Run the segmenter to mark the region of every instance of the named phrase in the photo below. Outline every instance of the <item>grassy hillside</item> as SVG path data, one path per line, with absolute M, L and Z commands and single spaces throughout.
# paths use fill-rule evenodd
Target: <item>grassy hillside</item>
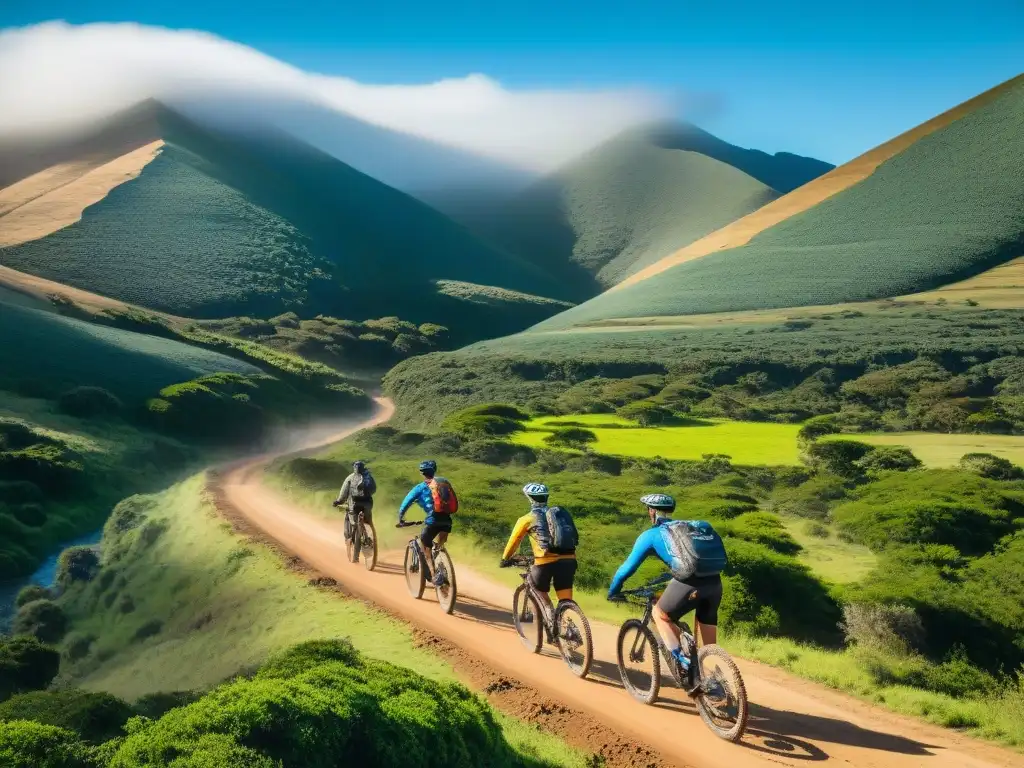
M 1024 222 L 1020 214 L 1024 200 L 1024 139 L 1019 128 L 1024 118 L 1024 79 L 947 126 L 918 140 L 882 165 L 863 181 L 764 231 L 743 247 L 719 251 L 677 265 L 648 279 L 611 291 L 542 324 L 540 328 L 562 328 L 609 318 L 677 315 L 820 304 L 897 296 L 925 290 L 963 279 L 1019 256 L 1024 245 Z
M 536 311 L 522 319 L 514 317 L 515 304 L 494 311 L 439 292 L 433 281 L 457 280 L 556 297 L 563 291 L 540 270 L 481 243 L 460 226 L 425 205 L 284 134 L 267 131 L 249 135 L 229 134 L 199 127 L 158 105 L 149 104 L 147 135 L 158 135 L 165 143 L 158 156 L 145 166 L 138 178 L 114 188 L 106 198 L 86 210 L 81 221 L 42 239 L 0 250 L 0 264 L 175 315 L 204 318 L 246 315 L 265 318 L 290 309 L 309 317 L 321 313 L 358 319 L 393 314 L 418 322 L 436 322 L 451 326 L 461 319 L 477 338 L 493 325 L 498 331 L 520 328 L 537 319 Z
M 688 124 L 663 124 L 632 130 L 609 141 L 507 202 L 487 220 L 478 213 L 475 225 L 495 241 L 549 269 L 558 269 L 580 282 L 585 274 L 593 275 L 601 286 L 611 285 L 656 260 L 763 205 L 832 168 L 826 163 L 783 153 L 776 155 L 738 148 Z

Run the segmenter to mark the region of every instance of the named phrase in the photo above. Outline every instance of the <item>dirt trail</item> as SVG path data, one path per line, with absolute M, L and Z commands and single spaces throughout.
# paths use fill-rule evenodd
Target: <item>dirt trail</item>
M 712 735 L 699 719 L 688 699 L 677 689 L 667 688 L 657 706 L 643 707 L 621 688 L 614 662 L 616 627 L 594 622 L 595 662 L 591 680 L 574 679 L 551 652 L 532 658 L 521 646 L 510 622 L 510 591 L 455 563 L 460 600 L 454 616 L 443 615 L 430 592 L 419 602 L 408 596 L 401 573 L 401 552 L 383 552 L 375 573 L 344 561 L 340 524 L 305 514 L 260 483 L 262 471 L 270 457 L 260 457 L 233 465 L 215 477 L 212 488 L 223 510 L 242 518 L 283 548 L 351 593 L 401 617 L 429 635 L 428 640 L 455 654 L 456 669 L 468 680 L 492 695 L 499 707 L 526 715 L 606 756 L 610 765 L 629 766 L 685 765 L 700 768 L 806 764 L 825 761 L 868 767 L 988 768 L 1024 765 L 1024 758 L 1009 751 L 889 713 L 753 662 L 740 663 L 752 703 L 750 727 L 741 745 L 726 744 Z M 317 442 L 321 445 L 388 419 L 394 410 L 390 401 L 378 399 L 379 409 L 371 420 Z M 502 697 L 518 688 L 525 688 L 526 701 L 510 702 Z M 375 523 L 389 525 L 392 511 L 380 509 Z M 481 685 L 480 667 L 485 666 L 492 684 Z

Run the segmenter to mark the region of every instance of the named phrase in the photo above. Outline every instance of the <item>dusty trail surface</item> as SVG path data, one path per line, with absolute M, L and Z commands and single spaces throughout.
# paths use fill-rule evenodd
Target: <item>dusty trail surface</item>
M 751 724 L 740 746 L 719 741 L 704 725 L 685 695 L 669 686 L 656 706 L 646 707 L 634 701 L 621 687 L 614 660 L 617 627 L 593 622 L 595 661 L 590 680 L 576 680 L 548 648 L 538 657 L 525 652 L 510 622 L 511 591 L 455 563 L 459 593 L 458 608 L 453 616 L 443 614 L 429 588 L 421 601 L 409 597 L 402 575 L 401 551 L 382 552 L 375 572 L 345 561 L 340 524 L 305 514 L 261 483 L 262 470 L 272 457 L 264 456 L 235 464 L 213 477 L 212 488 L 223 512 L 237 518 L 350 593 L 379 606 L 418 627 L 422 642 L 433 644 L 450 657 L 464 680 L 488 693 L 499 708 L 548 727 L 576 745 L 604 755 L 609 765 L 633 767 L 675 765 L 704 768 L 807 764 L 825 762 L 866 767 L 989 768 L 1024 765 L 1021 755 L 884 711 L 756 663 L 740 662 L 751 703 Z M 380 398 L 377 413 L 371 420 L 317 441 L 320 446 L 388 419 L 393 411 L 392 403 Z M 378 526 L 391 525 L 391 510 L 380 509 L 374 521 Z

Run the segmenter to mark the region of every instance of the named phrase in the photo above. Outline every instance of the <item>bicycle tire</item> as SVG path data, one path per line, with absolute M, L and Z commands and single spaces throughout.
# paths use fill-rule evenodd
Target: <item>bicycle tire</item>
M 661 684 L 661 666 L 659 645 L 651 630 L 641 620 L 629 619 L 621 626 L 617 642 L 617 663 L 624 688 L 637 700 L 646 705 L 651 705 L 657 700 Z M 630 638 L 637 635 L 642 639 L 640 649 L 642 654 L 649 658 L 651 666 L 650 683 L 645 687 L 640 686 L 630 679 L 625 661 L 635 640 Z M 627 643 L 631 648 L 626 648 Z
M 365 568 L 369 571 L 373 571 L 377 563 L 378 553 L 378 543 L 375 528 L 372 523 L 363 522 L 364 538 L 367 531 L 371 540 L 371 544 L 361 546 Z
M 525 648 L 532 653 L 539 653 L 543 645 L 543 621 L 540 606 L 529 592 L 526 585 L 522 584 L 515 591 L 513 595 L 513 620 L 516 631 Z M 527 621 L 525 616 L 532 615 L 532 621 Z
M 703 721 L 715 735 L 724 740 L 735 743 L 741 739 L 746 728 L 749 716 L 749 705 L 746 689 L 739 669 L 730 655 L 720 646 L 713 644 L 701 647 L 697 655 L 702 677 L 702 690 L 695 695 L 695 702 L 699 713 Z M 716 709 L 703 689 L 705 680 L 704 673 L 704 663 L 710 657 L 715 658 L 727 671 L 731 679 L 728 686 L 724 686 L 730 702 L 735 701 L 736 711 L 735 717 L 723 719 L 716 716 Z M 733 723 L 728 727 L 724 727 L 718 723 L 721 720 Z
M 578 604 L 571 599 L 560 603 L 557 609 L 555 621 L 558 632 L 557 636 L 559 649 L 564 660 L 572 673 L 581 679 L 586 677 L 593 661 L 593 644 L 591 628 L 587 618 Z M 573 622 L 581 635 L 582 659 L 578 662 L 570 656 L 572 652 L 567 646 L 567 642 L 563 630 L 563 618 L 570 613 L 576 614 L 576 618 Z
M 426 580 L 424 570 L 424 564 L 415 549 L 415 544 L 411 542 L 407 545 L 404 560 L 403 569 L 405 576 L 406 585 L 411 596 L 417 599 L 421 598 L 425 589 Z
M 454 565 L 447 551 L 442 550 L 435 555 L 435 571 L 442 570 L 446 575 L 447 583 L 442 586 L 434 586 L 439 603 L 446 614 L 453 614 L 457 599 L 457 585 Z

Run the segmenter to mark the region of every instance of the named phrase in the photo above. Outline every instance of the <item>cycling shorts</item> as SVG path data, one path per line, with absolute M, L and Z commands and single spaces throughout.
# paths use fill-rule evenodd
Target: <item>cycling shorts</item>
M 548 593 L 553 585 L 556 592 L 573 588 L 574 580 L 577 569 L 577 562 L 575 558 L 567 558 L 539 565 L 534 565 L 530 572 L 530 579 L 537 590 L 543 593 Z
M 372 501 L 353 501 L 350 505 L 349 514 L 353 517 L 353 521 L 358 514 L 362 511 L 364 520 L 367 523 L 373 523 L 372 513 L 373 505 Z
M 703 577 L 692 577 L 685 582 L 674 579 L 668 584 L 658 603 L 658 607 L 667 614 L 672 621 L 677 622 L 690 611 L 696 610 L 696 618 L 699 623 L 717 627 L 718 619 L 718 609 L 722 599 L 723 591 L 721 575 Z
M 436 536 L 440 533 L 450 533 L 452 529 L 452 520 L 449 518 L 435 518 L 434 522 L 424 525 L 419 536 L 420 541 L 424 548 L 428 549 L 432 547 Z

